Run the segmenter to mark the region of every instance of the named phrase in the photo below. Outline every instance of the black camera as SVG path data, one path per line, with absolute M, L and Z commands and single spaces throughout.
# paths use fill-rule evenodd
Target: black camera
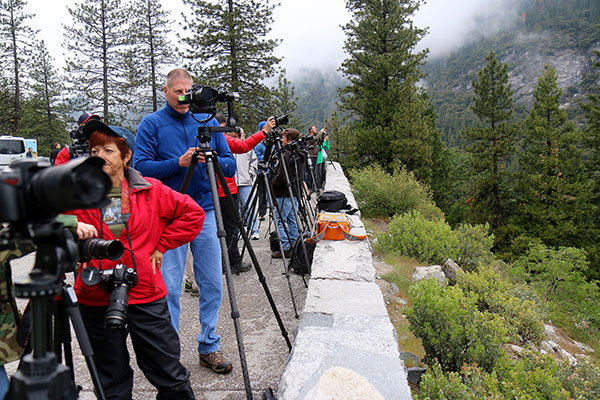
M 275 127 L 279 127 L 281 125 L 286 125 L 289 123 L 289 119 L 288 115 L 284 115 L 280 117 L 274 117 L 275 121 Z
M 82 157 L 87 156 L 89 152 L 88 145 L 88 140 L 83 133 L 83 125 L 77 129 L 70 132 L 71 140 L 70 150 L 70 154 L 71 158 L 78 158 Z
M 87 239 L 78 241 L 79 259 L 80 262 L 86 262 L 93 259 L 104 259 L 117 260 L 121 258 L 124 252 L 124 245 L 118 240 L 107 240 L 96 238 Z
M 0 196 L 2 207 L 0 207 L 0 222 L 36 221 L 53 216 L 68 210 L 101 207 L 107 203 L 106 197 L 112 185 L 109 176 L 101 170 L 105 161 L 97 157 L 86 157 L 59 166 L 51 167 L 47 162 L 39 161 L 23 161 L 17 162 L 6 168 L 0 170 Z
M 123 329 L 126 320 L 129 292 L 131 288 L 137 285 L 138 281 L 138 276 L 135 269 L 118 263 L 113 269 L 100 271 L 94 267 L 87 267 L 81 273 L 81 279 L 83 283 L 89 286 L 93 286 L 99 283 L 103 286 L 106 291 L 110 292 L 109 304 L 105 316 L 105 327 L 109 329 Z
M 184 95 L 180 96 L 178 100 L 179 104 L 190 104 L 190 110 L 194 113 L 216 114 L 216 102 L 227 102 L 228 104 L 239 99 L 239 94 L 236 92 L 231 92 L 219 91 L 209 86 L 195 85 Z

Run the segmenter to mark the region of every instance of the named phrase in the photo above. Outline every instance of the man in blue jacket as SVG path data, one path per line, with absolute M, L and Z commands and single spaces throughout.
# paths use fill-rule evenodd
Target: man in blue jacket
M 188 105 L 179 104 L 178 98 L 192 88 L 192 78 L 186 70 L 178 68 L 168 72 L 164 92 L 168 102 L 164 108 L 145 117 L 138 126 L 133 162 L 133 166 L 145 176 L 156 178 L 175 190 L 179 190 L 192 159 L 193 154 L 199 144 L 197 137 L 197 127 L 201 125 L 193 118 Z M 220 336 L 215 333 L 218 317 L 218 312 L 222 299 L 222 273 L 220 244 L 217 235 L 216 222 L 204 155 L 199 154 L 198 163 L 186 193 L 196 200 L 206 213 L 203 227 L 200 233 L 190 244 L 193 257 L 194 273 L 199 289 L 199 314 L 201 325 L 201 333 L 197 336 L 200 364 L 222 374 L 229 373 L 233 365 L 220 353 Z M 185 245 L 163 254 L 162 273 L 168 291 L 167 300 L 172 322 L 177 331 L 179 327 L 180 298 L 188 245 Z M 235 175 L 236 163 L 222 132 L 211 134 L 210 146 L 217 154 L 217 160 L 227 178 Z M 214 118 L 205 123 L 206 126 L 220 126 Z M 207 118 L 207 114 L 195 114 L 196 119 L 201 121 Z

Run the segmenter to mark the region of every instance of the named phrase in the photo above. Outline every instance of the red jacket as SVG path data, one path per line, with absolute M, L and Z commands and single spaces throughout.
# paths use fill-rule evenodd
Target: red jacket
M 234 138 L 226 134 L 225 135 L 226 140 L 232 153 L 237 154 L 242 154 L 247 152 L 251 150 L 266 137 L 262 130 L 255 134 L 243 140 L 241 139 Z M 231 194 L 235 194 L 239 192 L 238 191 L 234 176 L 230 178 L 226 178 L 226 181 Z M 218 185 L 218 191 L 219 197 L 224 197 L 225 194 L 221 186 L 219 181 L 217 179 Z
M 58 154 L 56 158 L 55 163 L 56 166 L 64 164 L 70 161 L 70 155 L 69 148 L 65 146 Z
M 153 272 L 150 256 L 157 249 L 163 253 L 193 240 L 200 233 L 204 220 L 204 210 L 192 199 L 175 191 L 153 178 L 143 177 L 136 171 L 130 168 L 125 172 L 130 188 L 130 217 L 128 223 L 130 237 L 137 267 L 138 283 L 129 291 L 129 304 L 141 304 L 153 302 L 166 296 L 167 291 L 160 271 Z M 100 285 L 88 286 L 82 283 L 79 273 L 75 283 L 75 290 L 80 304 L 96 306 L 107 305 L 110 294 Z M 86 209 L 68 212 L 77 216 L 78 221 L 94 225 L 103 239 L 110 240 L 117 239 L 105 223 L 101 221 L 100 209 Z M 133 266 L 126 228 L 119 238 L 126 249 L 121 260 L 91 260 L 87 265 L 104 269 L 112 269 L 116 264 L 121 263 L 129 267 Z

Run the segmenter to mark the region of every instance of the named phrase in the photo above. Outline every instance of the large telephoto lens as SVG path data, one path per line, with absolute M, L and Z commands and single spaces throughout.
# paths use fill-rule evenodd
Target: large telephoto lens
M 105 327 L 108 329 L 123 329 L 126 321 L 129 287 L 126 283 L 121 283 L 115 287 L 111 293 L 109 300 L 109 304 L 105 316 Z
M 117 260 L 121 258 L 124 252 L 124 246 L 119 240 L 107 240 L 95 238 L 87 239 L 78 242 L 79 256 L 79 261 L 88 261 L 92 259 L 104 259 Z
M 112 185 L 109 176 L 101 170 L 105 161 L 97 157 L 88 157 L 71 161 L 63 165 L 43 169 L 34 175 L 31 181 L 31 189 L 34 195 L 37 207 L 46 214 L 56 214 L 66 211 L 76 209 L 94 208 L 103 205 L 107 195 Z

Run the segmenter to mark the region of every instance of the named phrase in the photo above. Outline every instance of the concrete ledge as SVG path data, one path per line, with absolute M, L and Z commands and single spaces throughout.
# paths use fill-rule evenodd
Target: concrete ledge
M 326 392 L 322 386 L 335 387 L 339 391 L 342 386 L 345 393 L 336 393 L 338 398 L 359 398 L 361 393 L 367 392 L 376 394 L 373 398 L 396 399 L 412 399 L 406 377 L 406 369 L 400 356 L 396 334 L 388 316 L 381 292 L 375 281 L 375 273 L 370 246 L 366 241 L 356 242 L 343 241 L 319 241 L 315 250 L 311 276 L 301 322 L 298 327 L 292 352 L 280 380 L 278 394 L 278 399 L 309 399 L 330 398 L 319 394 Z M 328 165 L 326 190 L 337 190 L 345 193 L 350 204 L 356 207 L 356 202 L 350 190 L 349 184 L 339 164 Z M 332 382 L 336 375 L 333 371 L 340 372 L 340 366 L 366 379 L 353 378 L 356 386 Z M 364 227 L 358 214 L 351 217 L 353 225 L 353 234 L 364 234 Z M 328 380 L 322 379 L 327 374 Z

